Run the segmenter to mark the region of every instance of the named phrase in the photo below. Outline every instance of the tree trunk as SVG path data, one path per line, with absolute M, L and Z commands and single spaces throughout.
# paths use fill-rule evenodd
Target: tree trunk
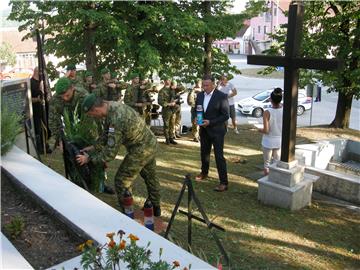
M 85 61 L 87 70 L 92 72 L 94 74 L 96 73 L 97 59 L 96 53 L 96 49 L 94 37 L 96 29 L 96 25 L 92 22 L 90 21 L 86 24 L 85 29 L 85 51 Z M 95 9 L 95 3 L 93 2 L 89 4 L 89 9 Z
M 96 47 L 94 41 L 94 34 L 95 32 L 93 27 L 92 27 L 90 23 L 89 25 L 85 30 L 85 40 L 89 41 L 87 42 L 86 43 L 85 51 L 86 59 L 85 57 L 86 66 L 87 70 L 91 71 L 94 75 L 96 72 L 97 59 L 96 52 Z
M 339 92 L 337 105 L 336 114 L 334 119 L 330 125 L 331 127 L 340 128 L 349 128 L 349 124 L 353 95 L 351 94 L 346 95 L 345 93 L 341 92 Z
M 213 40 L 212 36 L 208 33 L 205 33 L 204 47 L 205 55 L 203 65 L 203 74 L 206 75 L 211 75 L 212 63 L 212 44 Z M 203 4 L 203 9 L 204 15 L 205 21 L 207 17 L 211 16 L 211 1 L 204 1 Z
M 203 67 L 203 71 L 204 75 L 211 75 L 212 57 L 212 38 L 207 32 L 205 35 L 205 41 L 204 46 L 205 54 Z

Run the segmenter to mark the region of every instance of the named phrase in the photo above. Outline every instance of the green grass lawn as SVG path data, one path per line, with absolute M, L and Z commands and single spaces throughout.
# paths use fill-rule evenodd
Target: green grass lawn
M 257 201 L 257 182 L 251 179 L 255 172 L 261 173 L 262 155 L 260 143 L 262 135 L 251 129 L 249 125 L 240 126 L 240 134 L 236 135 L 230 130 L 226 137 L 225 154 L 228 163 L 229 183 L 229 191 L 222 193 L 213 192 L 213 188 L 218 184 L 217 173 L 213 155 L 211 161 L 210 178 L 200 183 L 194 183 L 195 191 L 211 221 L 225 228 L 226 232 L 216 231 L 231 259 L 231 269 L 360 269 L 360 215 L 347 209 L 313 200 L 311 206 L 295 212 L 263 205 Z M 159 154 L 157 159 L 158 173 L 161 184 L 162 206 L 163 220 L 168 222 L 182 186 L 184 175 L 189 173 L 193 176 L 199 173 L 200 163 L 200 155 L 199 144 L 191 141 L 189 137 L 183 137 L 177 146 L 168 146 L 163 143 L 163 138 L 159 137 Z M 193 253 L 214 265 L 220 258 L 220 254 L 215 243 L 204 224 L 193 221 Z M 305 142 L 310 141 L 312 137 L 317 139 L 346 134 L 360 140 L 358 132 L 348 131 L 330 131 L 326 128 L 298 129 L 298 142 Z M 187 231 L 187 217 L 178 213 L 172 228 L 171 237 L 176 243 L 186 249 Z M 136 208 L 141 208 L 147 195 L 143 180 L 138 176 L 133 185 Z M 47 157 L 45 162 L 57 171 L 63 173 L 61 154 L 57 151 L 52 155 Z M 120 153 L 116 160 L 109 164 L 108 175 L 111 182 L 124 153 Z M 99 198 L 112 206 L 116 207 L 116 197 L 104 194 L 94 194 Z M 182 210 L 187 210 L 186 203 L 187 194 L 185 194 L 182 206 Z

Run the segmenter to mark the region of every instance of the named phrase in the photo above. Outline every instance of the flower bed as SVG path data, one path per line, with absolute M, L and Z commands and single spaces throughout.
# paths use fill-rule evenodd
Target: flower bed
M 1 229 L 2 231 L 27 261 L 36 269 L 45 269 L 59 263 L 79 255 L 81 252 L 75 248 L 85 240 L 80 238 L 63 224 L 58 221 L 54 216 L 47 213 L 28 196 L 19 190 L 20 189 L 13 185 L 6 175 L 2 171 L 1 176 Z

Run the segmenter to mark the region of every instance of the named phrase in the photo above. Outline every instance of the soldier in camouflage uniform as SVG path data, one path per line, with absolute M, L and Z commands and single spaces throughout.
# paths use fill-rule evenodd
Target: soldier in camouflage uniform
M 69 64 L 66 69 L 67 73 L 66 71 L 65 77 L 69 78 L 72 82 L 73 85 L 79 87 L 83 87 L 83 83 L 81 79 L 77 76 L 76 70 L 76 66 L 73 64 Z
M 130 75 L 130 79 L 132 80 L 131 84 L 128 86 L 125 92 L 124 99 L 124 103 L 132 108 L 137 112 L 142 115 L 142 109 L 143 105 L 142 102 L 138 102 L 138 98 L 140 89 L 140 78 L 138 74 L 134 73 Z
M 80 114 L 80 107 L 84 98 L 87 93 L 82 87 L 78 87 L 74 85 L 74 81 L 72 81 L 66 77 L 61 77 L 58 81 L 55 87 L 56 93 L 51 99 L 49 103 L 49 118 L 48 120 L 49 124 L 49 128 L 51 131 L 53 136 L 57 141 L 60 137 L 60 131 L 62 130 L 63 126 L 61 119 L 62 116 L 64 116 L 64 111 L 67 110 L 71 114 L 75 111 L 77 104 L 79 104 L 78 109 Z M 73 115 L 70 115 L 70 118 L 73 118 Z
M 151 114 L 152 104 L 153 100 L 151 96 L 150 91 L 152 91 L 152 83 L 147 79 L 143 77 L 141 77 L 139 90 L 138 95 L 138 101 L 142 101 L 143 106 L 142 107 L 142 116 L 148 126 L 150 126 L 151 120 Z
M 171 88 L 174 90 L 176 97 L 177 102 L 176 100 L 178 106 L 175 111 L 174 122 L 174 137 L 177 138 L 181 138 L 181 101 L 180 97 L 185 91 L 185 86 L 184 88 L 181 84 L 179 87 L 176 81 L 172 81 L 171 84 Z
M 96 87 L 96 84 L 93 79 L 93 73 L 90 71 L 86 71 L 84 77 L 84 88 L 90 93 L 92 93 Z
M 90 94 L 83 101 L 82 108 L 89 116 L 105 120 L 107 129 L 103 137 L 95 145 L 83 149 L 89 155 L 78 155 L 77 160 L 81 166 L 90 161 L 102 161 L 107 162 L 113 160 L 118 153 L 121 145 L 125 146 L 127 153 L 115 176 L 115 186 L 120 206 L 122 206 L 124 192 L 127 190 L 131 191 L 132 182 L 136 179 L 139 173 L 143 178 L 147 187 L 148 194 L 148 198 L 152 203 L 154 207 L 154 216 L 161 216 L 160 203 L 160 187 L 158 179 L 156 175 L 156 163 L 155 156 L 157 149 L 157 141 L 155 136 L 136 112 L 128 106 L 119 102 L 104 101 L 98 98 L 94 95 Z
M 111 76 L 109 68 L 105 68 L 101 70 L 102 81 L 98 84 L 96 89 L 94 89 L 93 93 L 98 97 L 102 98 L 105 100 L 113 100 L 117 96 L 116 91 L 116 84 L 111 80 Z
M 191 113 L 192 133 L 193 139 L 195 142 L 199 142 L 199 127 L 196 122 L 195 120 L 196 116 L 196 109 L 195 107 L 197 94 L 201 92 L 202 91 L 201 86 L 201 80 L 197 80 L 196 84 L 192 90 L 189 93 L 187 97 L 187 102 L 190 107 L 191 107 Z
M 175 111 L 177 110 L 178 106 L 175 101 L 175 92 L 170 86 L 171 81 L 168 78 L 164 79 L 164 87 L 159 91 L 158 98 L 158 104 L 162 106 L 163 129 L 164 129 L 165 142 L 167 145 L 172 144 L 177 144 L 174 139 Z
M 64 127 L 61 118 L 64 117 L 65 112 L 69 114 L 70 121 L 74 121 L 74 113 L 78 114 L 80 120 L 82 102 L 87 93 L 83 88 L 74 86 L 72 81 L 66 77 L 61 77 L 55 85 L 56 94 L 51 99 L 49 105 L 49 127 L 52 132 L 53 136 L 57 142 L 61 141 L 61 132 Z M 114 194 L 114 191 L 109 187 L 103 184 L 106 178 L 104 170 L 104 163 L 93 163 L 93 172 L 99 172 L 99 174 L 92 174 L 90 190 L 98 192 L 105 192 L 110 194 Z M 70 169 L 69 173 L 72 180 L 80 184 L 74 168 L 70 161 L 65 159 L 65 166 Z M 99 121 L 97 124 L 97 130 L 92 133 L 99 133 L 102 127 Z M 93 120 L 89 118 L 88 119 L 84 119 L 84 121 Z
M 112 72 L 111 75 L 111 82 L 115 84 L 116 86 L 112 100 L 115 101 L 121 101 L 123 96 L 122 94 L 122 90 L 125 89 L 127 89 L 128 85 L 128 83 L 121 81 L 118 78 L 118 73 L 116 72 Z

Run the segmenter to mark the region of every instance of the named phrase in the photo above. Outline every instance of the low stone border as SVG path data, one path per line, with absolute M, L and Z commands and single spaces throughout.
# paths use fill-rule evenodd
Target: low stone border
M 0 231 L 1 235 L 1 269 L 34 269 L 28 262 L 18 251 L 6 237 L 6 236 L 1 233 Z
M 2 162 L 1 166 L 18 181 L 22 185 L 37 197 L 50 208 L 64 221 L 73 225 L 77 232 L 83 232 L 94 240 L 99 243 L 107 243 L 106 234 L 110 232 L 116 232 L 120 229 L 124 230 L 127 234 L 131 233 L 137 235 L 140 239 L 137 243 L 142 246 L 146 246 L 149 241 L 151 242 L 150 248 L 152 251 L 151 260 L 158 260 L 159 248 L 163 249 L 162 259 L 170 263 L 176 260 L 180 262 L 181 266 L 185 266 L 192 265 L 192 269 L 202 270 L 215 268 L 167 240 L 134 221 L 108 205 L 91 194 L 73 183 L 16 147 L 14 147 L 6 156 L 2 157 Z M 75 258 L 67 262 L 74 262 L 74 265 L 67 265 L 66 268 L 75 267 L 79 267 L 78 260 Z M 49 269 L 58 269 L 61 265 Z

